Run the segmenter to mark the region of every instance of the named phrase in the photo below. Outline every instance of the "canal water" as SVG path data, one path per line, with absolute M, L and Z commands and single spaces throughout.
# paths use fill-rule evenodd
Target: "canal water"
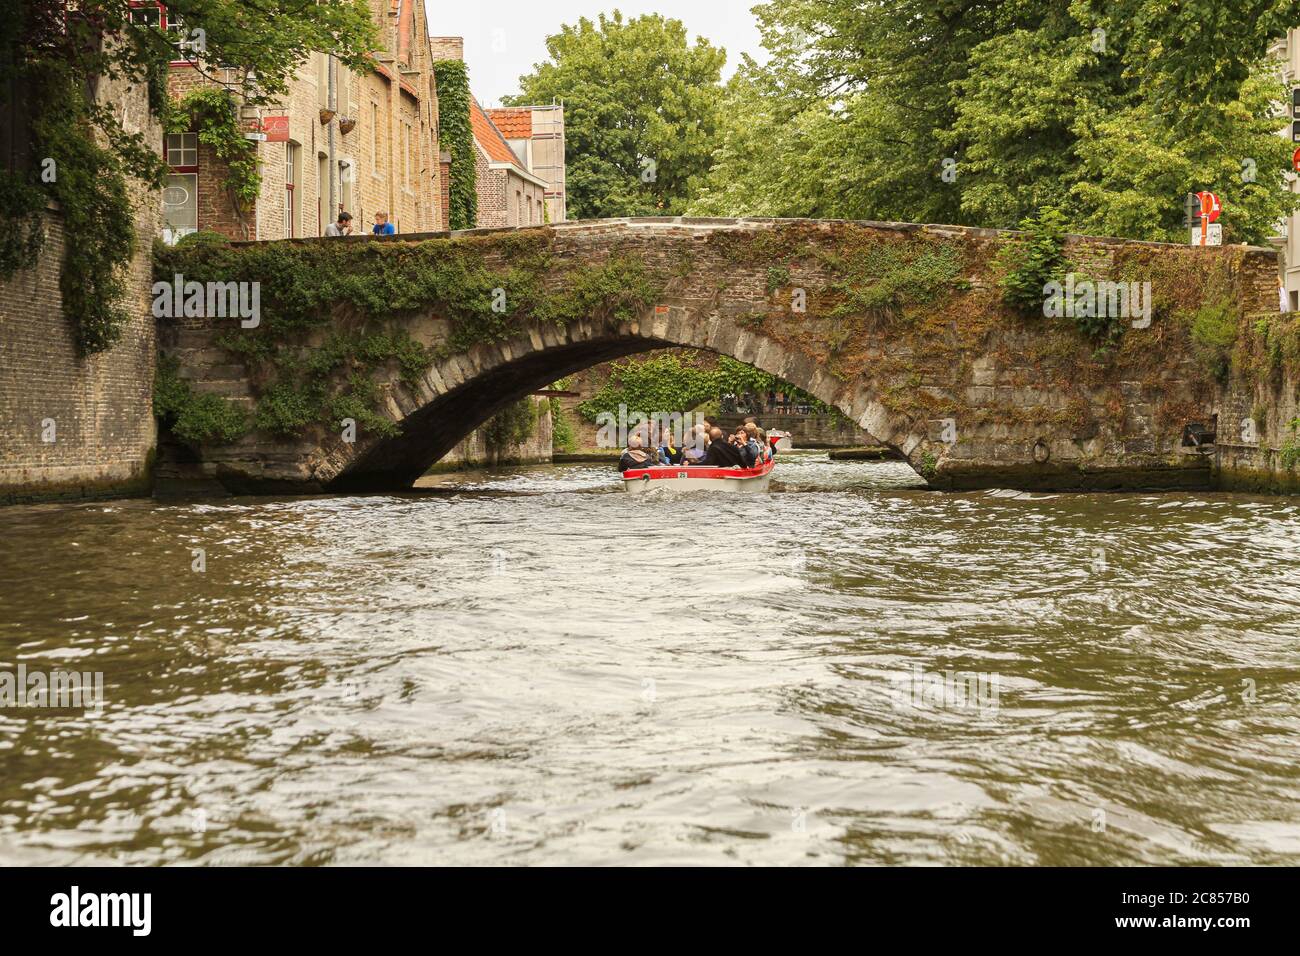
M 1300 862 L 1300 512 L 1291 500 L 1196 494 L 1083 496 L 926 492 L 899 463 L 834 463 L 814 452 L 780 457 L 773 492 L 763 495 L 626 496 L 607 465 L 542 467 L 441 477 L 408 495 L 20 506 L 0 510 L 0 670 L 102 672 L 105 701 L 99 712 L 0 708 L 0 863 L 393 864 L 1195 864 Z

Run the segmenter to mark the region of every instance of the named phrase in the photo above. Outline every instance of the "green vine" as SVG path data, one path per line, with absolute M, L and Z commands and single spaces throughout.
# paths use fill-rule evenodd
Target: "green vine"
M 156 368 L 153 395 L 153 412 L 177 437 L 190 444 L 231 442 L 243 436 L 249 429 L 248 416 L 237 406 L 227 400 L 215 395 L 195 393 L 188 382 L 178 376 L 178 361 L 164 356 L 159 358 Z
M 1280 462 L 1287 471 L 1293 471 L 1300 462 L 1300 443 L 1297 439 L 1296 433 L 1300 425 L 1300 418 L 1292 420 L 1289 424 L 1291 434 L 1283 443 L 1280 449 Z
M 489 448 L 499 453 L 503 450 L 527 441 L 534 433 L 538 420 L 538 405 L 530 397 L 526 396 L 508 405 L 485 424 L 482 430 L 485 442 Z
M 613 364 L 609 378 L 595 395 L 578 405 L 578 412 L 593 422 L 602 413 L 617 413 L 620 405 L 641 413 L 685 413 L 706 402 L 716 400 L 723 394 L 764 394 L 769 391 L 784 391 L 802 404 L 808 404 L 821 413 L 830 412 L 829 407 L 774 376 L 727 356 L 718 356 L 716 366 L 708 367 L 684 361 L 678 354 L 672 352 L 645 359 L 633 359 Z
M 1000 281 L 1004 302 L 1026 314 L 1042 315 L 1046 286 L 1053 281 L 1064 283 L 1072 265 L 1063 252 L 1067 228 L 1065 217 L 1058 210 L 1047 210 L 1024 220 L 1020 225 L 1026 236 L 1010 243 L 999 253 L 998 262 L 1007 271 Z
M 64 64 L 42 63 L 41 81 L 32 88 L 34 103 L 32 129 L 34 155 L 49 163 L 53 177 L 48 189 L 63 213 L 64 260 L 60 276 L 63 310 L 74 327 L 76 344 L 84 355 L 107 350 L 118 340 L 129 317 L 123 302 L 126 294 L 125 269 L 135 251 L 134 210 L 127 188 L 128 169 L 155 185 L 161 182 L 162 166 L 156 156 L 135 136 L 102 147 L 95 134 L 100 107 L 86 100 L 82 81 Z
M 422 242 L 263 244 L 235 247 L 216 236 L 192 236 L 173 247 L 155 246 L 155 277 L 165 282 L 176 273 L 198 282 L 258 282 L 260 298 L 260 323 L 248 330 L 233 322 L 214 342 L 243 362 L 259 396 L 252 423 L 260 431 L 280 435 L 300 434 L 311 427 L 337 427 L 345 417 L 355 419 L 359 430 L 382 436 L 392 434 L 397 426 L 376 411 L 382 397 L 374 372 L 392 366 L 412 389 L 436 359 L 463 352 L 478 344 L 503 341 L 519 333 L 526 321 L 539 319 L 560 325 L 598 315 L 627 320 L 654 301 L 659 292 L 640 261 L 616 258 L 599 265 L 562 267 L 549 253 L 549 235 L 507 238 L 503 258 L 510 266 L 492 267 L 482 257 L 481 238 L 435 239 Z M 415 312 L 438 314 L 451 324 L 443 344 L 435 351 L 411 339 L 400 322 Z M 499 251 L 503 240 L 495 236 L 490 248 Z
M 241 215 L 258 199 L 262 180 L 257 167 L 257 150 L 255 142 L 245 138 L 239 123 L 239 108 L 226 89 L 218 87 L 196 87 L 171 106 L 168 118 L 168 133 L 196 132 L 199 143 L 210 147 L 227 168 L 227 175 L 222 184 L 230 193 Z
M 449 228 L 453 230 L 472 229 L 477 225 L 476 161 L 470 114 L 471 100 L 466 64 L 460 60 L 435 62 L 433 69 L 437 88 L 439 121 L 439 142 L 452 154 L 449 190 Z
M 45 193 L 16 174 L 0 169 L 0 266 L 0 280 L 9 280 L 18 270 L 29 268 L 37 262 L 45 237 L 43 215 L 47 202 Z

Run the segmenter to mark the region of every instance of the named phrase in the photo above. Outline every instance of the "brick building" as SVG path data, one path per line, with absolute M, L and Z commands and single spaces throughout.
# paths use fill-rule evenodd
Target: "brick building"
M 483 109 L 476 99 L 471 98 L 471 126 L 476 146 L 476 185 L 479 227 L 504 227 L 566 221 L 564 109 L 562 105 Z M 433 37 L 430 42 L 435 61 L 464 59 L 464 43 L 461 37 Z
M 566 169 L 564 107 L 558 104 L 547 106 L 527 106 L 487 109 L 486 114 L 502 135 L 520 163 L 531 173 L 545 182 L 546 219 L 550 222 L 561 222 L 567 219 L 565 184 Z
M 478 226 L 491 228 L 536 225 L 546 221 L 545 207 L 547 183 L 527 169 L 475 98 L 471 98 L 471 124 L 476 147 L 476 187 L 478 203 Z
M 268 138 L 256 143 L 262 182 L 258 200 L 242 209 L 221 185 L 227 174 L 224 163 L 192 133 L 168 134 L 164 152 L 171 170 L 163 198 L 164 238 L 170 242 L 195 229 L 212 229 L 239 240 L 319 236 L 340 210 L 352 213 L 355 232 L 369 231 L 377 211 L 387 211 L 398 232 L 427 232 L 446 228 L 437 122 L 437 94 L 424 5 L 416 0 L 369 0 L 381 40 L 364 75 L 348 70 L 332 55 L 313 52 L 290 81 L 288 94 L 272 107 L 241 107 L 241 117 Z M 234 71 L 211 67 L 211 79 L 185 60 L 172 63 L 169 79 L 170 94 L 177 99 L 197 85 L 225 85 L 239 98 L 241 85 Z M 166 26 L 166 11 L 160 7 L 161 22 Z

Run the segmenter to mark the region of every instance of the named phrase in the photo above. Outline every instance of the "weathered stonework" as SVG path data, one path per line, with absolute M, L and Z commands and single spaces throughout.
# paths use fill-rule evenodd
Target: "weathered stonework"
M 664 218 L 568 223 L 533 230 L 459 233 L 479 243 L 485 263 L 496 269 L 510 263 L 513 236 L 542 235 L 557 263 L 597 264 L 617 257 L 641 262 L 663 289 L 656 302 L 628 322 L 598 314 L 563 325 L 525 320 L 511 338 L 438 359 L 414 389 L 402 383 L 395 369 L 384 382 L 386 414 L 402 428 L 395 438 L 366 438 L 349 445 L 322 431 L 288 443 L 255 434 L 227 447 L 203 447 L 193 467 L 233 491 L 309 491 L 406 487 L 487 418 L 518 397 L 596 363 L 655 348 L 687 347 L 727 354 L 776 375 L 839 409 L 941 488 L 1091 489 L 1209 487 L 1214 479 L 1210 459 L 1182 446 L 1184 426 L 1212 417 L 1219 389 L 1194 352 L 1179 310 L 1222 298 L 1244 314 L 1276 309 L 1276 260 L 1273 251 L 1235 247 L 1204 249 L 1071 236 L 1065 251 L 1078 266 L 1098 276 L 1152 281 L 1157 309 L 1151 327 L 1130 329 L 1106 352 L 1065 324 L 1013 314 L 1002 302 L 994 256 L 1009 236 L 998 231 L 941 226 L 789 220 L 701 220 Z M 854 277 L 853 268 L 874 269 L 898 250 L 922 248 L 957 256 L 962 272 L 931 298 L 863 309 L 845 307 L 846 298 L 873 286 Z M 165 330 L 164 348 L 176 355 L 196 389 L 252 399 L 230 358 L 212 344 L 222 320 L 187 320 Z M 413 338 L 435 348 L 445 343 L 451 325 L 432 310 L 404 321 Z M 793 308 L 802 292 L 807 310 Z M 546 281 L 564 283 L 562 271 Z

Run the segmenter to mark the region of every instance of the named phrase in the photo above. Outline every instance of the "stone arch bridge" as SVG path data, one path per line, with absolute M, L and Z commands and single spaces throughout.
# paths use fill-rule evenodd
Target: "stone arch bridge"
M 263 322 L 247 332 L 236 319 L 195 316 L 159 320 L 161 350 L 196 395 L 214 394 L 250 412 L 274 390 L 263 364 L 240 342 L 278 335 L 302 357 L 340 327 L 396 329 L 427 349 L 428 363 L 413 370 L 394 359 L 367 366 L 374 409 L 387 428 L 360 428 L 351 443 L 326 419 L 289 432 L 256 429 L 236 439 L 170 443 L 170 474 L 215 480 L 236 494 L 407 488 L 470 431 L 518 398 L 591 365 L 653 348 L 686 347 L 726 354 L 786 380 L 839 410 L 902 455 L 937 488 L 1101 489 L 1208 486 L 1210 461 L 1183 445 L 1185 425 L 1213 422 L 1219 398 L 1214 356 L 1190 331 L 1201 316 L 1242 323 L 1253 313 L 1277 312 L 1277 264 L 1273 251 L 1240 246 L 1211 249 L 1070 236 L 1063 249 L 1078 275 L 1149 287 L 1149 316 L 1122 316 L 1110 338 L 1083 333 L 1070 321 L 1010 307 L 1000 284 L 1019 234 L 972 228 L 871 222 L 654 218 L 579 222 L 532 228 L 398 237 L 306 240 L 173 250 L 157 278 L 261 280 Z M 309 283 L 324 276 L 403 274 L 416 283 L 454 264 L 463 286 L 433 285 L 426 301 L 406 295 L 390 307 L 327 300 L 310 310 L 277 283 L 268 264 L 272 253 L 292 261 Z M 510 309 L 501 315 L 477 300 L 503 293 Z M 335 388 L 357 363 L 343 362 L 332 374 Z M 299 325 L 279 320 L 293 310 Z

